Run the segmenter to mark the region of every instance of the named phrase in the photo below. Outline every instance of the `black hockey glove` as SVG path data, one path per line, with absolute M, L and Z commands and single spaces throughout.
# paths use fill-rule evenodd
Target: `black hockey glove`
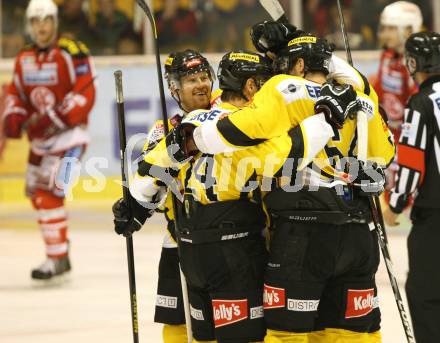
M 351 176 L 352 180 L 352 184 L 355 188 L 359 189 L 359 195 L 364 196 L 373 196 L 380 195 L 384 190 L 385 182 L 386 178 L 385 176 L 384 169 L 375 162 L 369 161 L 365 162 L 361 161 L 358 161 L 359 167 L 357 174 Z
M 341 129 L 347 117 L 351 114 L 356 112 L 361 109 L 361 105 L 357 99 L 357 95 L 352 86 L 347 84 L 341 85 L 328 82 L 323 85 L 319 96 L 315 104 L 315 113 L 323 112 L 326 118 L 326 120 L 329 124 L 338 129 Z
M 192 138 L 192 134 L 195 128 L 195 126 L 191 124 L 184 123 L 179 125 L 175 127 L 170 131 L 166 137 L 166 142 L 167 150 L 169 157 L 173 160 L 177 162 L 185 162 L 189 158 L 197 153 L 196 147 Z
M 114 228 L 116 233 L 124 235 L 126 237 L 130 235 L 136 231 L 140 230 L 146 220 L 152 216 L 155 210 L 147 208 L 143 206 L 133 199 L 131 201 L 131 212 L 127 205 L 127 204 L 122 197 L 113 204 L 112 209 L 114 216 Z
M 250 34 L 252 41 L 256 49 L 260 52 L 265 53 L 270 52 L 276 55 L 279 50 L 285 47 L 290 40 L 299 36 L 302 31 L 299 30 L 294 26 L 288 23 L 281 23 L 273 21 L 265 21 L 256 24 L 252 26 Z

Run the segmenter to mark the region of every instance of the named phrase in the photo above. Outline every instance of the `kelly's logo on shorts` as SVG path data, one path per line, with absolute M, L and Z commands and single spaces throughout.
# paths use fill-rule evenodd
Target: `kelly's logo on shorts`
M 248 303 L 247 299 L 240 299 L 238 300 L 212 300 L 213 312 L 214 320 L 216 328 L 234 323 L 248 318 Z
M 263 303 L 264 309 L 268 309 L 279 308 L 285 307 L 286 302 L 285 297 L 285 289 L 281 288 L 272 287 L 265 284 L 264 287 L 263 299 Z
M 360 317 L 364 316 L 368 314 L 377 306 L 377 302 L 374 296 L 374 289 L 356 290 L 352 289 L 348 289 L 347 298 L 347 305 L 345 314 L 345 318 L 353 318 Z

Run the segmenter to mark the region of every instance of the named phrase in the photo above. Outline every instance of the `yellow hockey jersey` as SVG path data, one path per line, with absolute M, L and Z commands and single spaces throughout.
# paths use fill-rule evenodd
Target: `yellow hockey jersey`
M 250 106 L 241 109 L 214 124 L 204 125 L 194 130 L 194 140 L 201 152 L 214 154 L 221 152 L 233 151 L 240 147 L 252 146 L 274 137 L 281 135 L 301 122 L 314 113 L 314 105 L 319 95 L 321 85 L 301 78 L 287 75 L 277 75 L 267 81 L 254 98 Z M 391 134 L 381 116 L 378 109 L 376 92 L 367 83 L 364 89 L 369 95 L 358 91 L 358 96 L 369 119 L 368 124 L 368 159 L 374 159 L 383 165 L 388 165 L 394 156 L 394 145 Z M 357 145 L 356 124 L 356 119 L 347 119 L 342 129 L 335 131 L 332 140 L 320 154 L 320 158 L 331 158 L 334 163 L 344 156 L 352 156 L 356 154 Z M 331 174 L 335 174 L 330 170 L 326 170 Z
M 182 166 L 174 164 L 170 158 L 164 140 L 146 155 L 143 163 L 139 169 L 138 180 L 152 178 L 157 178 L 163 181 L 171 180 L 168 168 L 172 166 L 180 169 L 179 176 L 180 182 L 183 186 L 185 193 L 190 194 L 200 203 L 205 204 L 220 201 L 234 200 L 253 197 L 253 193 L 261 184 L 263 178 L 270 179 L 279 173 L 288 159 L 293 158 L 295 163 L 290 170 L 294 171 L 308 164 L 313 158 L 325 145 L 334 133 L 332 129 L 323 116 L 310 116 L 293 129 L 256 146 L 227 153 L 213 155 L 201 154 Z M 183 121 L 199 127 L 211 122 L 213 123 L 238 109 L 227 103 L 223 103 L 216 108 L 209 111 L 199 110 L 190 113 Z M 311 144 L 310 148 L 304 144 L 307 140 Z

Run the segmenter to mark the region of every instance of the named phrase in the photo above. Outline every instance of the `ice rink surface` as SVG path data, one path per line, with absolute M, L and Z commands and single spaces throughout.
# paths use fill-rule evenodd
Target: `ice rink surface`
M 112 227 L 111 202 L 95 203 L 69 204 L 71 224 L 70 228 L 72 272 L 69 280 L 57 285 L 36 285 L 30 281 L 30 269 L 40 264 L 44 260 L 43 243 L 36 225 L 35 216 L 28 204 L 0 204 L 0 343 L 7 343 L 97 343 L 127 343 L 132 341 L 125 239 L 115 234 Z M 137 285 L 140 343 L 161 343 L 161 325 L 153 323 L 153 316 L 157 277 L 157 270 L 164 230 L 161 216 L 156 215 L 134 236 Z M 377 278 L 382 318 L 383 343 L 405 343 L 405 337 L 384 264 L 382 261 Z M 406 219 L 401 228 L 388 231 L 395 270 L 402 293 L 407 269 L 406 240 L 409 225 Z

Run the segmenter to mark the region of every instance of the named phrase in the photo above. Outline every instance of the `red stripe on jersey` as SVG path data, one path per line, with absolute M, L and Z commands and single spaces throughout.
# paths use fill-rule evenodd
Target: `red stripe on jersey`
M 425 172 L 425 154 L 424 150 L 419 149 L 405 145 L 398 144 L 398 164 L 420 172 L 421 174 L 419 181 L 419 185 L 423 180 Z

